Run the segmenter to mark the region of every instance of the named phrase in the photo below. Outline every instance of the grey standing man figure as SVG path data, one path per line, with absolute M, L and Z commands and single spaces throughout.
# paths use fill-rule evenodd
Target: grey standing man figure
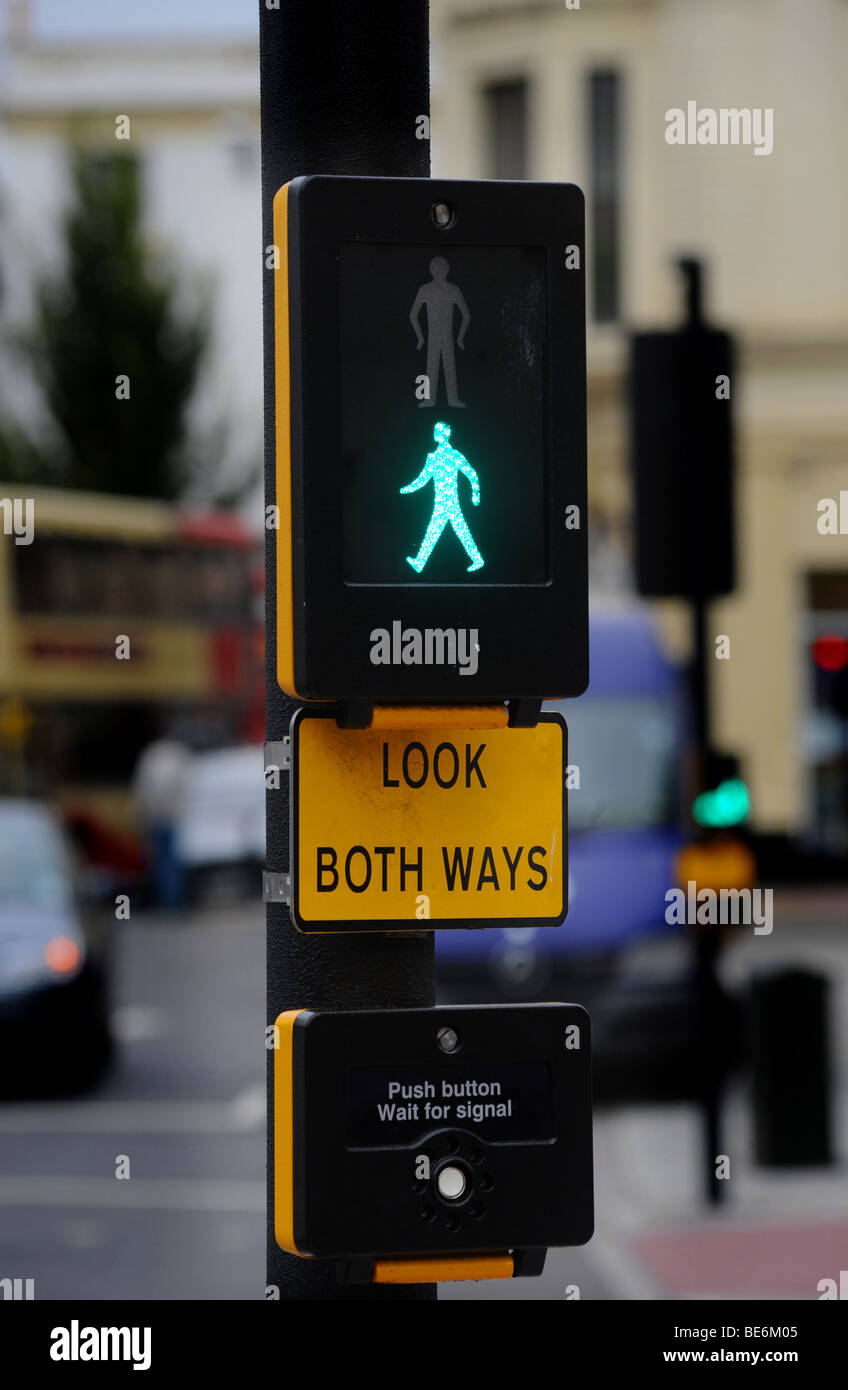
M 419 402 L 419 408 L 435 408 L 438 391 L 438 379 L 440 366 L 443 373 L 449 406 L 464 409 L 464 403 L 458 397 L 456 364 L 454 345 L 454 310 L 459 309 L 460 322 L 455 344 L 462 350 L 466 331 L 470 323 L 470 315 L 462 291 L 447 279 L 449 264 L 444 257 L 435 257 L 430 263 L 429 268 L 433 279 L 419 288 L 410 313 L 410 321 L 416 334 L 418 350 L 424 346 L 424 338 L 420 324 L 421 308 L 427 306 L 427 363 L 426 372 L 429 384 L 429 399 Z

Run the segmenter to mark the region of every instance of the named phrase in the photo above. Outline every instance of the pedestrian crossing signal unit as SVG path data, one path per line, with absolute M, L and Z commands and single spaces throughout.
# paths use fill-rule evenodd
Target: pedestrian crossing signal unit
M 584 225 L 582 192 L 573 185 L 316 176 L 296 179 L 279 190 L 274 201 L 276 466 L 276 623 L 278 681 L 286 692 L 303 699 L 472 702 L 579 695 L 588 682 Z
M 507 1277 L 541 1270 L 546 1248 L 587 1243 L 593 1231 L 589 1018 L 579 1005 L 543 1004 L 323 1013 L 295 1009 L 278 1016 L 274 1031 L 274 1194 L 276 1239 L 281 1248 L 300 1256 L 352 1261 L 362 1277 L 387 1282 L 427 1282 L 445 1278 Z

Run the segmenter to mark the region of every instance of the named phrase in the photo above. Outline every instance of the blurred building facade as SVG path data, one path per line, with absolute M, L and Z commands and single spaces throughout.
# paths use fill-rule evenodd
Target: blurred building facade
M 716 732 L 719 743 L 742 754 L 752 790 L 756 826 L 765 832 L 807 834 L 829 850 L 848 850 L 848 749 L 844 671 L 838 691 L 812 661 L 812 642 L 826 632 L 848 637 L 848 505 L 844 510 L 844 534 L 820 534 L 818 503 L 848 489 L 848 184 L 841 141 L 848 115 L 843 55 L 848 51 L 848 9 L 842 0 L 710 0 L 584 0 L 578 9 L 571 0 L 432 0 L 434 43 L 433 153 L 435 171 L 448 176 L 574 180 L 586 190 L 589 302 L 589 489 L 596 533 L 626 534 L 631 507 L 624 400 L 628 328 L 669 327 L 680 315 L 679 288 L 671 263 L 680 253 L 702 256 L 707 266 L 707 314 L 738 337 L 739 361 L 732 387 L 738 419 L 739 588 L 713 610 L 713 631 L 731 637 L 731 658 L 715 664 Z M 700 107 L 772 109 L 773 150 L 756 155 L 754 146 L 667 144 L 666 111 Z M 685 632 L 674 605 L 666 605 L 669 633 Z
M 810 654 L 815 637 L 834 632 L 848 638 L 848 496 L 841 535 L 820 533 L 818 503 L 848 489 L 848 262 L 842 245 L 848 220 L 848 186 L 839 145 L 848 114 L 848 90 L 842 76 L 848 33 L 845 0 L 710 0 L 580 0 L 477 0 L 431 0 L 433 52 L 432 172 L 448 176 L 573 180 L 586 189 L 588 218 L 590 487 L 594 581 L 599 589 L 627 591 L 631 501 L 624 396 L 628 328 L 671 325 L 680 311 L 673 261 L 681 253 L 701 255 L 707 264 L 707 309 L 713 321 L 737 334 L 740 352 L 733 390 L 738 424 L 740 589 L 713 610 L 714 631 L 731 637 L 731 657 L 715 668 L 716 739 L 743 757 L 760 830 L 812 835 L 829 849 L 848 849 L 848 713 L 845 692 L 815 668 Z M 66 196 L 66 149 L 71 140 L 114 149 L 118 115 L 131 117 L 131 147 L 142 165 L 148 233 L 186 272 L 209 276 L 214 305 L 212 354 L 196 406 L 201 421 L 224 411 L 231 426 L 234 459 L 261 449 L 261 295 L 263 268 L 259 195 L 258 57 L 255 40 L 161 39 L 56 42 L 35 38 L 26 23 L 28 6 L 16 0 L 3 63 L 0 132 L 0 319 L 5 326 L 26 323 L 35 277 L 60 256 L 60 215 Z M 766 156 L 747 146 L 669 145 L 665 112 L 700 106 L 773 110 L 773 150 Z M 37 398 L 0 345 L 6 388 L 0 388 L 0 409 L 37 416 Z M 670 641 L 684 651 L 686 626 L 675 605 L 663 605 Z

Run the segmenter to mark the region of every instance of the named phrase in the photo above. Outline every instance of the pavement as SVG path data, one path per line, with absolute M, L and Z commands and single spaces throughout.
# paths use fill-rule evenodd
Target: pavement
M 729 1090 L 723 1112 L 722 1151 L 728 1155 L 730 1174 L 722 1188 L 722 1204 L 712 1209 L 703 1199 L 702 1121 L 694 1105 L 620 1107 L 595 1113 L 595 1236 L 585 1248 L 550 1252 L 542 1279 L 443 1287 L 440 1299 L 561 1299 L 579 1297 L 648 1300 L 711 1299 L 818 1299 L 820 1281 L 848 1269 L 848 889 L 775 890 L 772 935 L 739 935 L 725 952 L 721 970 L 728 985 L 742 986 L 754 972 L 798 964 L 825 974 L 830 981 L 833 1146 L 836 1162 L 823 1168 L 769 1169 L 755 1164 L 749 1086 L 744 1078 Z M 627 969 L 633 973 L 669 969 L 677 947 L 669 943 L 645 946 L 631 955 Z M 787 1046 L 791 1046 L 792 1019 L 787 1020 Z
M 176 919 L 142 915 L 117 924 L 114 1025 L 120 1041 L 118 1065 L 97 1091 L 80 1100 L 6 1104 L 0 1110 L 0 1276 L 34 1277 L 36 1299 L 248 1299 L 264 1297 L 265 1175 L 264 921 L 260 906 L 218 908 Z
M 79 1100 L 5 1103 L 0 1111 L 0 1277 L 34 1278 L 37 1299 L 251 1299 L 264 1297 L 264 924 L 261 906 L 230 904 L 171 919 L 145 914 L 115 925 L 119 934 L 114 1022 L 121 1041 L 118 1064 L 98 1090 Z M 723 969 L 728 981 L 742 982 L 761 966 L 797 962 L 825 972 L 831 981 L 835 1164 L 824 1169 L 768 1170 L 754 1164 L 749 1098 L 744 1079 L 727 1096 L 722 1144 L 731 1164 L 721 1206 L 710 1210 L 701 1198 L 700 1118 L 688 1105 L 625 1107 L 601 1111 L 595 1119 L 596 1234 L 587 1247 L 551 1252 L 542 1278 L 441 1286 L 442 1299 L 816 1299 L 818 1282 L 848 1267 L 848 891 L 776 893 L 773 935 L 742 938 L 725 953 Z M 650 969 L 672 945 L 637 951 L 628 968 Z

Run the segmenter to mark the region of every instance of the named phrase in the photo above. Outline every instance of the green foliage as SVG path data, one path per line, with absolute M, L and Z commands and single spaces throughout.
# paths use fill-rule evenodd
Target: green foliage
M 0 425 L 0 484 L 19 484 L 24 486 L 38 482 L 45 483 L 57 481 L 47 475 L 41 453 L 13 421 L 3 421 Z
M 177 307 L 175 275 L 151 257 L 142 240 L 140 183 L 136 161 L 129 154 L 98 156 L 76 151 L 72 161 L 73 199 L 66 223 L 66 263 L 62 272 L 42 283 L 37 290 L 35 328 L 29 344 L 31 359 L 61 444 L 51 480 L 63 486 L 137 496 L 174 498 L 187 482 L 186 414 L 208 338 L 208 313 L 198 308 L 189 313 Z M 117 399 L 116 377 L 129 377 L 129 399 Z

